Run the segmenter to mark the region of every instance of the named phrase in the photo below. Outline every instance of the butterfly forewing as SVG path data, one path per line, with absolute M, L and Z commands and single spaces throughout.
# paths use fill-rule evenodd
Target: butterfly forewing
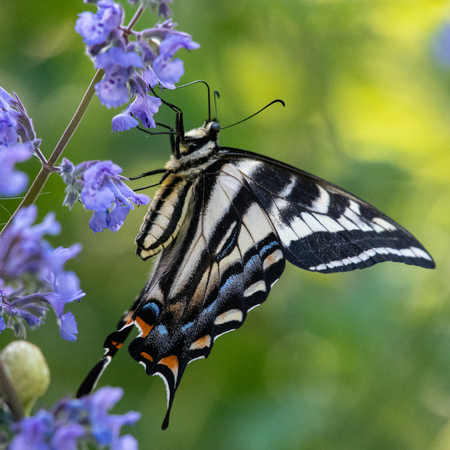
M 263 207 L 277 231 L 286 259 L 290 262 L 304 269 L 326 273 L 347 271 L 370 266 L 382 261 L 395 261 L 430 268 L 434 267 L 434 261 L 424 248 L 409 232 L 372 206 L 349 193 L 325 181 L 287 165 L 271 160 L 261 160 L 261 156 L 243 152 L 241 156 L 234 150 L 232 155 L 225 155 L 243 174 L 258 203 Z

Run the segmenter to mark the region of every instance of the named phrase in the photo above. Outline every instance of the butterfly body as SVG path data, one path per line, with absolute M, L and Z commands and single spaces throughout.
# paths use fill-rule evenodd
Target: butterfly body
M 162 182 L 161 186 L 155 194 L 148 211 L 141 226 L 140 232 L 135 239 L 138 254 L 144 260 L 157 253 L 170 244 L 176 236 L 186 216 L 198 178 L 206 168 L 215 162 L 217 153 L 217 146 L 212 138 L 218 134 L 211 130 L 211 125 L 216 122 L 206 122 L 203 126 L 186 134 L 185 138 L 180 144 L 180 159 L 173 155 L 166 165 L 167 175 Z M 202 138 L 208 136 L 207 140 Z
M 242 325 L 249 311 L 263 302 L 284 270 L 286 260 L 305 270 L 327 273 L 347 271 L 367 267 L 383 261 L 395 261 L 430 268 L 434 268 L 434 261 L 421 244 L 404 228 L 366 202 L 326 181 L 276 160 L 243 150 L 218 146 L 219 124 L 215 121 L 206 121 L 204 125 L 181 136 L 173 156 L 166 165 L 166 173 L 145 217 L 136 241 L 138 254 L 144 259 L 159 253 L 148 283 L 115 332 L 106 341 L 107 354 L 93 371 L 79 395 L 90 389 L 119 346 L 115 343 L 129 335 L 130 325 L 135 324 L 141 332 L 129 345 L 130 355 L 143 365 L 149 375 L 158 374 L 165 380 L 168 396 L 168 409 L 163 428 L 167 427 L 169 414 L 175 393 L 187 364 L 195 359 L 208 356 L 217 337 Z

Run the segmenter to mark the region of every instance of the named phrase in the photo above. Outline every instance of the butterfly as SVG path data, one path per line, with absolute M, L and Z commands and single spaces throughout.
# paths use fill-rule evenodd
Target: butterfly
M 235 148 L 219 146 L 218 141 L 220 126 L 218 121 L 209 119 L 199 128 L 184 133 L 181 110 L 164 101 L 177 112 L 175 139 L 171 133 L 172 156 L 163 169 L 149 172 L 143 175 L 164 174 L 136 238 L 137 253 L 143 260 L 157 256 L 149 280 L 130 310 L 126 311 L 117 328 L 105 341 L 106 354 L 91 371 L 77 393 L 78 398 L 91 391 L 102 373 L 135 325 L 140 333 L 129 345 L 130 355 L 144 366 L 147 374 L 162 376 L 167 388 L 167 411 L 162 428 L 167 428 L 175 394 L 188 362 L 209 356 L 216 338 L 241 326 L 250 310 L 263 302 L 282 273 L 287 261 L 305 270 L 322 273 L 342 272 L 365 268 L 384 261 L 400 262 L 432 269 L 436 266 L 429 253 L 408 231 L 372 206 L 350 193 L 322 179 L 272 158 Z

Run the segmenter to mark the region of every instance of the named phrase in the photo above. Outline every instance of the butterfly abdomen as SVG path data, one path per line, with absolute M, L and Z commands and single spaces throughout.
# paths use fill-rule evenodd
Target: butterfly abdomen
M 135 240 L 137 247 L 137 254 L 144 260 L 166 248 L 173 240 L 177 235 L 186 214 L 192 196 L 194 180 L 185 178 L 172 173 L 164 181 L 156 193 L 147 213 L 141 226 L 140 231 Z

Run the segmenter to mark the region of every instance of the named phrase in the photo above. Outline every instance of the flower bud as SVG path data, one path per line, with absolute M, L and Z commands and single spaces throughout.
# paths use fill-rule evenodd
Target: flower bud
M 18 340 L 11 343 L 4 348 L 0 355 L 7 376 L 15 389 L 27 415 L 29 415 L 32 408 L 38 397 L 42 396 L 46 391 L 50 382 L 50 372 L 45 359 L 39 347 L 26 341 Z

